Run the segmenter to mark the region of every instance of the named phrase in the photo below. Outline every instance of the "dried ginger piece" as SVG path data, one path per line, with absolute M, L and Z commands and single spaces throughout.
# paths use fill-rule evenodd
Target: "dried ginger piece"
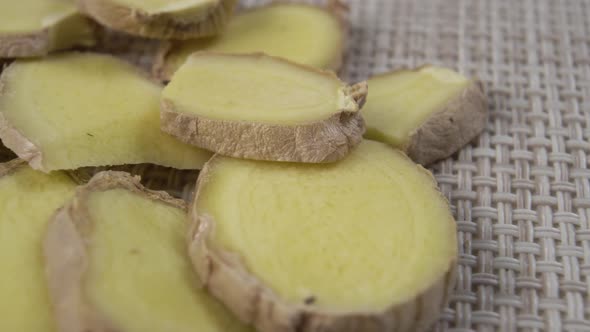
M 45 265 L 41 255 L 43 240 L 47 223 L 55 211 L 74 195 L 75 183 L 65 174 L 61 172 L 46 174 L 33 170 L 23 160 L 14 160 L 0 165 L 0 272 L 0 311 L 2 312 L 0 322 L 0 331 L 37 332 L 57 332 L 57 327 L 52 312 L 44 272 Z
M 162 96 L 162 129 L 184 142 L 224 155 L 248 159 L 313 163 L 330 162 L 342 159 L 361 141 L 364 130 L 364 123 L 360 113 L 367 91 L 365 82 L 350 87 L 342 82 L 331 72 L 323 71 L 262 54 L 238 55 L 207 53 L 196 53 L 178 70 L 164 90 Z
M 331 1 L 328 6 L 323 7 L 300 3 L 291 3 L 279 2 L 264 6 L 249 9 L 237 14 L 228 25 L 222 35 L 213 38 L 171 42 L 163 44 L 156 59 L 153 70 L 154 75 L 161 80 L 169 80 L 173 74 L 185 61 L 191 54 L 197 51 L 206 51 L 241 54 L 262 52 L 270 55 L 284 58 L 292 61 L 322 69 L 337 70 L 341 67 L 347 30 L 346 20 L 347 8 L 339 1 Z
M 165 193 L 147 190 L 140 185 L 139 179 L 120 172 L 104 172 L 98 174 L 86 185 L 78 189 L 75 196 L 64 208 L 60 209 L 49 224 L 44 246 L 50 295 L 54 305 L 58 325 L 61 332 L 100 331 L 132 332 L 137 331 L 164 332 L 177 331 L 244 332 L 249 330 L 243 326 L 221 305 L 200 288 L 186 251 L 186 207 L 184 201 L 175 199 Z
M 411 161 L 401 152 L 378 142 L 364 141 L 345 159 L 333 164 L 318 165 L 268 162 L 234 159 L 217 155 L 205 167 L 200 176 L 191 210 L 190 253 L 195 267 L 205 287 L 245 322 L 251 323 L 261 332 L 283 331 L 342 332 L 424 331 L 436 321 L 447 300 L 454 283 L 454 271 L 457 258 L 456 227 L 447 200 L 441 195 L 431 174 Z
M 82 11 L 107 27 L 138 36 L 162 39 L 187 39 L 211 36 L 218 34 L 225 26 L 231 17 L 237 0 L 78 0 Z
M 160 130 L 159 101 L 162 87 L 148 79 L 135 67 L 111 56 L 86 53 L 65 53 L 41 59 L 16 61 L 4 70 L 0 79 L 0 139 L 21 158 L 28 161 L 33 168 L 47 172 L 55 170 L 68 170 L 92 166 L 150 163 L 182 169 L 198 169 L 211 157 L 210 153 L 179 142 Z
M 447 68 L 431 66 L 426 66 L 411 70 L 401 70 L 373 77 L 368 81 L 370 93 L 363 111 L 367 127 L 365 137 L 384 142 L 403 150 L 416 162 L 425 165 L 450 156 L 468 143 L 484 129 L 486 123 L 488 110 L 486 96 L 480 82 L 469 79 Z

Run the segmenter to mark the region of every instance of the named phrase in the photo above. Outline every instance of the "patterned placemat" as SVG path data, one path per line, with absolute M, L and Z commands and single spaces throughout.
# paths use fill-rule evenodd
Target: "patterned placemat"
M 412 67 L 428 63 L 448 66 L 470 76 L 476 76 L 486 84 L 492 114 L 485 132 L 459 153 L 432 168 L 443 192 L 449 198 L 458 224 L 459 266 L 456 290 L 434 331 L 590 331 L 590 142 L 590 0 L 350 0 L 351 31 L 345 66 L 340 76 L 352 82 L 395 68 Z M 133 173 L 144 175 L 147 183 L 159 189 L 167 189 L 177 196 L 189 198 L 197 174 L 193 172 L 176 172 L 148 165 L 133 167 Z M 157 43 L 127 38 L 114 34 L 106 34 L 103 48 L 149 69 Z M 242 5 L 246 7 L 267 2 L 247 0 Z

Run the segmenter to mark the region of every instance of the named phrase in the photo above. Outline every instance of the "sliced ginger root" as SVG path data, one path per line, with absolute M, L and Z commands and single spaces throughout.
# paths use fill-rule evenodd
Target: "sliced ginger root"
M 169 80 L 173 74 L 185 61 L 191 54 L 197 51 L 208 51 L 240 54 L 261 52 L 274 56 L 280 57 L 299 63 L 322 69 L 338 70 L 342 63 L 343 50 L 345 41 L 345 7 L 338 1 L 331 1 L 327 7 L 322 7 L 299 3 L 276 3 L 269 5 L 250 9 L 237 14 L 228 25 L 222 35 L 213 38 L 190 40 L 165 44 L 161 49 L 154 66 L 154 75 L 163 80 Z
M 198 278 L 193 271 L 186 249 L 186 209 L 184 201 L 177 200 L 162 192 L 149 191 L 141 186 L 138 179 L 121 172 L 101 172 L 86 185 L 78 189 L 73 200 L 57 212 L 48 227 L 44 247 L 50 296 L 54 304 L 56 318 L 61 332 L 100 331 L 139 332 L 145 331 L 156 332 L 179 331 L 238 332 L 247 330 L 216 301 L 198 286 Z
M 190 254 L 194 265 L 204 285 L 242 320 L 253 324 L 261 332 L 282 331 L 365 332 L 422 331 L 433 323 L 446 303 L 454 281 L 453 273 L 457 257 L 455 224 L 446 199 L 441 195 L 431 174 L 411 161 L 401 152 L 381 143 L 365 140 L 347 158 L 336 163 L 319 165 L 278 163 L 234 159 L 217 155 L 210 160 L 201 173 L 191 211 Z
M 482 85 L 446 68 L 430 66 L 425 66 L 414 70 L 403 70 L 377 76 L 369 80 L 370 95 L 362 112 L 368 128 L 365 137 L 384 142 L 403 150 L 416 162 L 426 165 L 438 160 L 448 157 L 468 143 L 484 129 L 487 117 L 487 101 Z
M 359 112 L 367 92 L 365 82 L 348 87 L 332 73 L 292 63 L 286 60 L 261 54 L 237 55 L 206 53 L 196 53 L 177 71 L 162 95 L 162 129 L 184 142 L 228 156 L 261 160 L 308 162 L 314 163 L 335 161 L 344 158 L 351 149 L 360 142 L 364 129 L 364 123 Z
M 42 56 L 52 51 L 68 48 L 74 46 L 93 46 L 95 42 L 93 25 L 79 13 L 73 1 L 55 0 L 20 0 L 16 1 L 0 1 L 0 58 L 12 58 Z
M 52 315 L 48 292 L 44 276 L 44 265 L 42 257 L 42 243 L 47 222 L 55 211 L 73 195 L 75 183 L 63 173 L 55 172 L 49 175 L 32 170 L 22 159 L 0 164 L 0 272 L 0 310 L 1 314 L 0 331 L 37 332 L 52 332 L 57 331 L 55 322 Z
M 0 79 L 0 137 L 6 146 L 36 169 L 48 172 L 53 170 L 72 169 L 87 166 L 95 166 L 150 163 L 182 169 L 198 169 L 210 157 L 209 153 L 181 143 L 160 130 L 159 105 L 161 86 L 148 80 L 135 67 L 109 56 L 93 54 L 68 53 L 37 60 L 17 61 L 4 70 Z
M 217 35 L 225 26 L 231 17 L 237 0 L 95 0 L 78 0 L 82 11 L 109 28 L 144 37 L 163 39 L 186 39 Z

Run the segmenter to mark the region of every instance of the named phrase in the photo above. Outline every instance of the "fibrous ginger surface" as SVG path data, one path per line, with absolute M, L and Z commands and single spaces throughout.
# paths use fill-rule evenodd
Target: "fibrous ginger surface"
M 341 110 L 340 104 L 344 101 L 343 83 L 332 75 L 311 70 L 267 56 L 242 56 L 199 54 L 191 57 L 175 74 L 169 85 L 164 89 L 163 98 L 172 101 L 180 112 L 190 113 L 210 119 L 257 122 L 288 125 L 306 123 L 328 118 Z
M 28 167 L 22 167 L 11 174 L 0 178 L 0 321 L 0 331 L 37 332 L 54 332 L 56 328 L 52 315 L 48 292 L 45 281 L 42 252 L 42 242 L 47 222 L 55 211 L 72 196 L 75 185 L 71 180 L 61 173 L 53 173 L 49 175 L 33 170 Z
M 166 12 L 184 10 L 201 8 L 205 8 L 217 4 L 219 0 L 114 0 L 114 2 L 133 8 L 144 10 L 149 13 Z
M 61 0 L 22 0 L 14 1 L 4 0 L 0 2 L 0 34 L 7 33 L 25 33 L 37 31 L 52 25 L 56 21 L 66 16 L 74 14 L 76 10 L 75 4 L 71 1 Z
M 427 66 L 416 71 L 402 71 L 392 74 L 375 77 L 369 80 L 369 93 L 363 112 L 367 127 L 366 137 L 388 143 L 394 146 L 402 148 L 408 141 L 412 132 L 427 120 L 429 116 L 443 108 L 447 102 L 460 93 L 469 83 L 465 77 L 449 69 L 444 68 Z
M 207 39 L 197 39 L 183 42 L 171 52 L 167 61 L 170 70 L 174 71 L 195 51 L 210 51 L 232 53 L 246 53 L 261 52 L 319 68 L 331 68 L 335 60 L 340 56 L 342 39 L 342 28 L 336 18 L 323 9 L 306 5 L 285 3 L 254 9 L 238 14 L 228 25 L 224 33 L 218 37 Z
M 218 157 L 212 161 L 210 172 L 201 188 L 196 207 L 199 215 L 209 215 L 215 222 L 213 243 L 223 250 L 237 253 L 242 257 L 248 270 L 284 299 L 295 304 L 311 301 L 315 307 L 346 311 L 367 311 L 384 310 L 389 305 L 410 300 L 444 275 L 455 252 L 453 220 L 447 203 L 438 192 L 431 176 L 413 163 L 400 152 L 378 142 L 364 141 L 345 159 L 337 163 L 324 165 L 309 165 L 252 161 Z
M 3 72 L 4 90 L 0 96 L 0 110 L 10 124 L 42 151 L 43 170 L 70 169 L 89 166 L 150 163 L 184 169 L 200 168 L 210 155 L 203 151 L 184 144 L 160 131 L 159 102 L 161 87 L 145 78 L 130 65 L 109 56 L 90 54 L 69 53 L 38 60 L 18 61 Z
M 90 215 L 93 221 L 93 232 L 90 239 L 89 256 L 89 269 L 86 275 L 85 288 L 89 299 L 97 310 L 125 332 L 188 332 L 205 331 L 210 332 L 247 331 L 198 285 L 198 278 L 193 271 L 186 250 L 186 216 L 184 210 L 153 201 L 122 189 L 114 189 L 109 191 L 91 193 L 88 204 Z

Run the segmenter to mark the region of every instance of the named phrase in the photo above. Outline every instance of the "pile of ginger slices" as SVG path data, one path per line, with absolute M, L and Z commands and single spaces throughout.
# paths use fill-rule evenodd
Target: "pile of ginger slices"
M 481 83 L 448 68 L 430 65 L 378 74 L 358 83 L 346 83 L 338 75 L 345 53 L 348 7 L 339 0 L 326 0 L 325 6 L 280 2 L 234 11 L 238 0 L 24 0 L 0 5 L 0 230 L 0 295 L 0 330 L 64 332 L 97 331 L 145 332 L 190 331 L 382 332 L 428 330 L 437 320 L 454 286 L 457 255 L 456 226 L 447 199 L 441 194 L 431 173 L 423 167 L 453 155 L 483 132 L 487 117 L 487 98 Z M 97 42 L 104 29 L 160 41 L 151 74 L 101 50 Z M 175 184 L 169 193 L 149 189 L 149 184 L 121 169 L 142 164 L 155 166 L 159 177 Z M 187 201 L 171 196 L 176 187 L 190 185 L 175 176 L 179 170 L 198 174 L 194 192 Z

